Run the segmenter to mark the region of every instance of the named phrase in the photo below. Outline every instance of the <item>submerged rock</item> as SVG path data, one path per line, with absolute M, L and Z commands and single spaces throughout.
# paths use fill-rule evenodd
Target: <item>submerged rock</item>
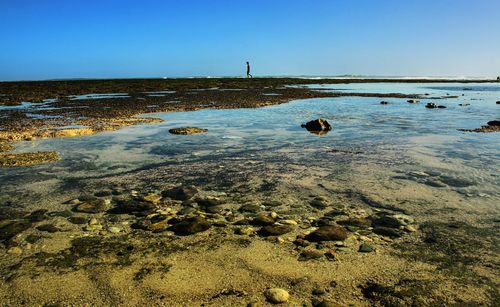
M 385 101 L 381 101 L 380 104 L 385 105 L 389 104 L 389 102 Z
M 73 206 L 73 211 L 78 212 L 87 213 L 91 213 L 93 214 L 102 212 L 107 210 L 108 206 L 107 202 L 103 199 L 95 198 L 86 198 L 79 204 L 77 204 L 74 208 Z
M 332 127 L 329 122 L 325 119 L 319 119 L 310 121 L 305 124 L 301 125 L 302 128 L 306 128 L 309 132 L 320 135 L 325 134 L 332 129 Z
M 195 217 L 187 218 L 170 227 L 169 230 L 173 231 L 177 235 L 189 235 L 208 230 L 211 226 L 211 224 L 205 220 L 205 218 L 199 216 Z
M 329 241 L 344 241 L 347 237 L 347 233 L 346 229 L 340 226 L 332 225 L 328 225 L 326 226 L 321 226 L 316 230 L 306 236 L 305 239 L 312 242 Z
M 409 103 L 417 103 L 420 101 L 413 99 L 411 99 L 406 101 Z
M 275 223 L 277 219 L 270 214 L 266 213 L 261 213 L 257 215 L 251 222 L 252 225 L 263 226 L 271 225 Z
M 270 288 L 272 289 L 267 289 L 264 293 L 265 296 L 268 301 L 276 304 L 283 303 L 287 302 L 289 298 L 289 294 L 286 290 L 279 288 Z
M 169 133 L 173 134 L 184 135 L 189 135 L 193 134 L 204 133 L 208 131 L 209 130 L 201 128 L 195 127 L 181 127 L 179 128 L 175 128 L 169 129 Z
M 360 252 L 367 253 L 372 252 L 374 251 L 374 247 L 373 246 L 366 243 L 362 243 L 364 244 L 361 244 L 358 250 Z
M 171 198 L 171 199 L 184 201 L 190 199 L 199 192 L 198 191 L 194 186 L 182 186 L 180 187 L 176 187 L 162 192 L 162 196 Z

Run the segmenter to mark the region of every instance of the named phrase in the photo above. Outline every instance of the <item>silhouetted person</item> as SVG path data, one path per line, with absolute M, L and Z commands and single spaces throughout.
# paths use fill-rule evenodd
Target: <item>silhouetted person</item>
M 248 61 L 246 62 L 247 70 L 247 78 L 253 78 L 253 77 L 250 73 L 250 65 Z

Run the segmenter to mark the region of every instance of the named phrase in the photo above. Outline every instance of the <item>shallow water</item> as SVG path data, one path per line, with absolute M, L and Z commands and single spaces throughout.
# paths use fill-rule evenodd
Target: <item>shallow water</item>
M 421 99 L 420 103 L 410 104 L 404 99 L 393 98 L 385 99 L 390 104 L 382 106 L 378 98 L 348 97 L 301 100 L 275 106 L 253 109 L 219 110 L 203 110 L 191 112 L 157 113 L 144 116 L 159 117 L 165 121 L 160 124 L 128 127 L 115 132 L 75 138 L 51 139 L 19 143 L 15 152 L 46 150 L 57 150 L 62 156 L 62 160 L 56 163 L 25 168 L 0 168 L 0 179 L 3 191 L 1 200 L 6 200 L 23 188 L 23 184 L 46 180 L 39 177 L 39 173 L 48 173 L 62 181 L 82 177 L 116 173 L 160 163 L 177 163 L 199 159 L 215 160 L 230 157 L 254 159 L 270 164 L 284 156 L 293 157 L 304 165 L 327 165 L 333 161 L 341 163 L 347 168 L 354 161 L 367 165 L 371 163 L 386 165 L 388 170 L 399 172 L 407 170 L 438 172 L 437 180 L 445 181 L 441 176 L 449 176 L 463 180 L 469 184 L 447 186 L 458 191 L 475 195 L 499 196 L 500 191 L 496 188 L 500 182 L 497 175 L 500 171 L 500 138 L 498 134 L 468 133 L 457 130 L 476 128 L 500 116 L 499 106 L 495 104 L 500 84 L 469 84 L 465 86 L 454 84 L 349 84 L 345 85 L 311 86 L 332 89 L 342 88 L 351 92 L 394 92 L 410 94 L 429 93 L 434 96 L 444 96 L 449 92 L 459 94 L 459 98 L 436 100 Z M 305 122 L 319 117 L 328 119 L 333 126 L 333 130 L 324 136 L 312 135 L 299 126 Z M 207 134 L 183 136 L 169 134 L 168 129 L 182 126 L 195 126 L 209 129 Z M 430 101 L 434 101 L 447 107 L 446 109 L 427 109 L 423 106 Z M 466 86 L 469 90 L 456 92 Z M 460 103 L 471 103 L 467 106 L 459 106 Z

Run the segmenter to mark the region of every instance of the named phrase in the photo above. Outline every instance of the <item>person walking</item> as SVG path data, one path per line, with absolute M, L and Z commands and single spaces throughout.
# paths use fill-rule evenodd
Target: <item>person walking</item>
M 247 72 L 247 78 L 253 78 L 253 77 L 250 73 L 250 65 L 248 61 L 246 62 Z

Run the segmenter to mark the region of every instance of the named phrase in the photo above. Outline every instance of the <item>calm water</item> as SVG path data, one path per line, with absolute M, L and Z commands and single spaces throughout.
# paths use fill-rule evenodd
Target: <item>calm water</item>
M 440 100 L 424 99 L 415 104 L 406 103 L 407 99 L 383 98 L 389 105 L 380 105 L 381 98 L 348 97 L 300 100 L 281 105 L 254 109 L 220 110 L 203 110 L 191 112 L 161 113 L 146 115 L 165 119 L 161 124 L 136 126 L 98 135 L 63 139 L 50 139 L 20 143 L 15 151 L 56 150 L 61 154 L 62 160 L 52 164 L 29 167 L 0 169 L 1 201 L 12 199 L 22 191 L 29 189 L 43 195 L 51 192 L 43 188 L 45 183 L 59 181 L 50 188 L 63 189 L 66 181 L 106 174 L 113 174 L 145 167 L 149 165 L 174 163 L 204 159 L 213 161 L 231 158 L 251 159 L 270 164 L 292 157 L 296 163 L 328 167 L 329 163 L 343 164 L 348 171 L 350 163 L 386 165 L 392 171 L 422 171 L 433 172 L 444 178 L 462 179 L 464 184 L 443 180 L 450 188 L 473 195 L 499 196 L 500 150 L 500 133 L 467 133 L 456 130 L 462 128 L 476 128 L 500 117 L 500 106 L 494 103 L 500 99 L 500 84 L 348 84 L 344 85 L 315 85 L 310 87 L 337 91 L 418 94 L 428 93 L 430 97 L 451 95 L 460 97 Z M 333 126 L 333 131 L 323 136 L 312 135 L 299 126 L 303 123 L 319 117 L 327 119 Z M 168 129 L 182 126 L 195 126 L 209 129 L 207 134 L 183 136 L 169 134 Z M 425 109 L 425 104 L 431 101 L 445 105 L 447 109 Z

